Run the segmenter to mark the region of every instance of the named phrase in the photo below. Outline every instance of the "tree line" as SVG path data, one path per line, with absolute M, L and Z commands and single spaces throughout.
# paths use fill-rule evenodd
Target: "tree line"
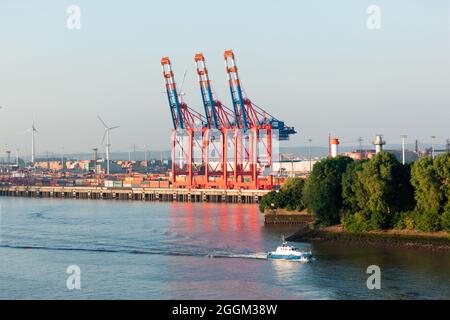
M 334 158 L 324 159 L 315 164 L 308 179 L 298 178 L 288 178 L 278 191 L 273 191 L 263 197 L 260 203 L 260 210 L 283 208 L 300 211 L 306 209 L 316 217 L 316 224 L 323 226 L 335 225 L 341 223 L 346 230 L 352 232 L 361 232 L 373 230 L 396 229 L 411 229 L 429 232 L 444 230 L 450 231 L 450 153 L 441 154 L 433 159 L 429 157 L 420 158 L 411 164 L 402 165 L 393 155 L 387 152 L 382 152 L 369 159 L 356 161 L 348 157 L 341 156 Z

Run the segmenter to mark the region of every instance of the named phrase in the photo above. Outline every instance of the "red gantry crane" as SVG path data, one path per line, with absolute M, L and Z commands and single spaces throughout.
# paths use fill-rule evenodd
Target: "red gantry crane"
M 209 188 L 232 189 L 270 189 L 274 187 L 271 172 L 267 173 L 272 167 L 273 146 L 272 139 L 287 140 L 291 134 L 297 133 L 293 127 L 287 127 L 284 122 L 277 119 L 255 104 L 244 95 L 237 68 L 234 54 L 232 50 L 226 50 L 224 54 L 225 63 L 233 108 L 229 109 L 218 100 L 214 98 L 205 59 L 202 53 L 198 53 L 194 56 L 205 117 L 188 107 L 179 97 L 169 57 L 163 57 L 161 62 L 168 100 L 174 129 L 172 135 L 172 187 L 177 188 Z

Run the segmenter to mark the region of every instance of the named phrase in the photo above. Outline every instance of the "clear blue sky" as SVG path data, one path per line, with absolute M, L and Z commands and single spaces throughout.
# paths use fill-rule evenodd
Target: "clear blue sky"
M 48 151 L 59 152 L 63 145 L 67 152 L 87 151 L 100 145 L 103 132 L 96 116 L 101 115 L 108 124 L 122 126 L 112 134 L 112 151 L 127 151 L 134 142 L 139 147 L 148 144 L 152 150 L 169 149 L 171 124 L 160 68 L 160 59 L 164 54 L 171 57 L 179 83 L 186 68 L 188 72 L 184 89 L 187 103 L 201 112 L 201 100 L 194 70 L 193 56 L 198 50 L 205 54 L 214 88 L 221 101 L 230 106 L 223 60 L 223 49 L 234 49 L 246 93 L 255 102 L 300 131 L 287 145 L 294 146 L 306 145 L 309 137 L 315 145 L 326 145 L 328 132 L 341 138 L 345 145 L 354 144 L 359 135 L 367 140 L 381 132 L 389 143 L 397 143 L 402 132 L 425 143 L 435 134 L 441 142 L 450 137 L 450 3 L 445 0 L 396 0 L 234 1 L 141 1 L 81 0 L 63 1 L 41 0 L 1 0 L 0 5 L 0 106 L 0 151 L 2 157 L 6 146 L 30 153 L 30 136 L 23 133 L 31 124 L 34 116 L 40 133 L 37 137 L 38 154 Z M 381 30 L 369 31 L 366 26 L 367 7 L 374 3 L 381 7 Z M 73 3 L 81 7 L 81 30 L 66 29 L 67 7 Z

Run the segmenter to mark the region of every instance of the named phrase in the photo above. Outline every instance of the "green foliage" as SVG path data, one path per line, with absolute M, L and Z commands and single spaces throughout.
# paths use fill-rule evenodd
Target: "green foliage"
M 346 157 L 340 157 L 322 160 L 314 165 L 313 171 L 306 183 L 303 179 L 293 178 L 286 181 L 278 192 L 271 192 L 263 198 L 260 204 L 261 211 L 268 207 L 275 208 L 286 208 L 290 210 L 302 210 L 306 208 L 316 215 L 316 223 L 326 226 L 336 224 L 341 221 L 345 229 L 351 232 L 363 232 L 367 231 L 392 228 L 416 230 L 431 232 L 444 229 L 450 232 L 450 153 L 442 154 L 433 160 L 429 157 L 419 159 L 411 165 L 401 165 L 393 155 L 386 152 L 381 152 L 369 160 L 355 161 Z
M 381 152 L 371 159 L 362 165 L 362 170 L 357 173 L 360 186 L 360 190 L 356 194 L 357 202 L 361 210 L 365 210 L 373 214 L 384 214 L 386 215 L 400 211 L 406 207 L 411 203 L 412 193 L 412 188 L 409 182 L 409 167 L 401 165 L 392 154 L 385 152 Z M 380 217 L 375 220 L 382 224 L 389 219 Z
M 355 233 L 364 232 L 373 230 L 373 227 L 368 219 L 367 215 L 362 212 L 358 212 L 354 214 L 347 214 L 343 217 L 342 222 L 344 229 L 350 232 Z
M 428 232 L 433 232 L 437 231 L 442 230 L 441 225 L 441 215 L 437 212 L 416 212 L 415 219 L 415 226 L 417 230 Z
M 343 173 L 347 170 L 348 165 L 354 161 L 350 158 L 346 157 L 336 157 L 338 158 L 324 159 L 315 164 L 311 173 L 304 187 L 304 193 L 303 191 L 304 200 L 310 212 L 314 213 L 316 216 L 316 222 L 321 225 L 332 225 L 340 222 L 340 214 L 342 206 L 342 186 L 341 181 Z
M 394 228 L 399 229 L 405 229 L 412 230 L 416 228 L 416 220 L 417 212 L 415 211 L 406 211 L 408 212 L 403 212 L 399 214 L 394 224 Z
M 276 209 L 277 208 L 282 207 L 282 203 L 277 191 L 272 191 L 267 194 L 263 196 L 259 204 L 259 208 L 261 212 L 263 212 L 268 208 Z
M 415 198 L 417 202 L 416 209 L 415 226 L 418 230 L 427 231 L 449 230 L 450 213 L 448 213 L 450 206 L 450 153 L 445 153 L 433 159 L 428 157 L 420 159 L 413 164 L 411 180 L 415 190 Z
M 303 191 L 305 184 L 305 180 L 301 178 L 290 178 L 285 181 L 281 187 L 280 191 L 285 199 L 285 208 L 288 210 L 296 210 L 301 211 L 305 209 L 306 207 L 303 197 Z
M 446 231 L 450 232 L 450 206 L 447 206 L 446 210 L 445 210 L 441 216 L 441 225 L 442 229 L 446 230 Z
M 441 183 L 438 174 L 431 158 L 428 157 L 417 160 L 412 167 L 411 182 L 415 189 L 416 207 L 418 211 L 427 212 L 438 212 L 442 209 L 443 197 Z
M 394 156 L 386 152 L 381 152 L 371 159 L 367 161 L 359 161 L 351 164 L 342 178 L 342 185 L 343 209 L 348 215 L 357 212 L 363 212 L 364 222 L 363 226 L 351 227 L 351 228 L 387 229 L 393 226 L 397 217 L 397 212 L 414 208 L 413 190 L 410 182 L 410 167 L 401 165 Z M 361 216 L 357 221 L 358 225 L 362 223 Z
M 266 208 L 270 208 L 274 209 L 281 208 L 285 208 L 288 210 L 296 210 L 300 211 L 305 209 L 306 207 L 303 200 L 303 190 L 305 183 L 304 179 L 298 178 L 289 178 L 284 182 L 279 191 L 272 191 L 266 195 L 262 197 L 259 206 L 260 211 L 264 212 Z
M 358 211 L 362 208 L 357 204 L 360 202 L 356 195 L 361 196 L 362 186 L 358 177 L 358 172 L 362 171 L 363 165 L 367 160 L 363 160 L 361 161 L 356 161 L 349 164 L 346 171 L 342 177 L 342 187 L 343 209 L 344 212 L 351 212 L 353 213 Z

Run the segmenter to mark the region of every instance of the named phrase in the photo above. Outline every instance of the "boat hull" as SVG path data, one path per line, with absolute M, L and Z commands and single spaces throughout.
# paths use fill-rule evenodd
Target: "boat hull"
M 267 259 L 287 260 L 296 261 L 309 261 L 313 258 L 312 257 L 310 254 L 294 255 L 287 255 L 272 253 L 268 253 L 267 255 Z

